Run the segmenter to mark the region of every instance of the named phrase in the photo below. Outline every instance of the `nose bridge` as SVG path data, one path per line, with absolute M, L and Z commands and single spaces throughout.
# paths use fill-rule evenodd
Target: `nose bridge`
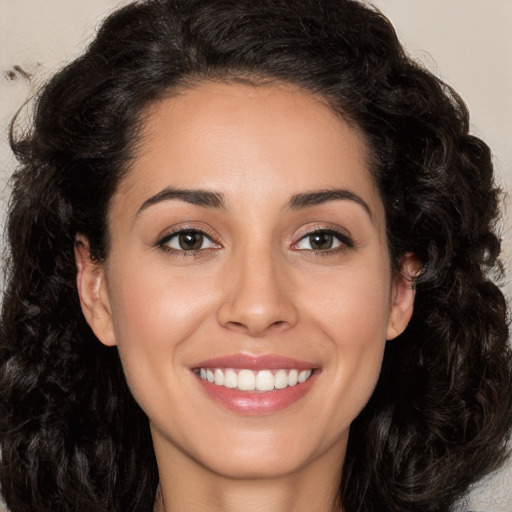
M 279 295 L 281 295 L 276 277 L 277 277 L 276 266 L 276 256 L 269 251 L 262 251 L 254 252 L 248 251 L 239 261 L 240 265 L 238 271 L 238 275 L 240 280 L 240 284 L 237 291 L 238 299 L 241 303 L 245 303 L 259 309 L 266 303 L 271 303 L 277 300 Z
M 229 270 L 226 275 L 226 291 L 219 312 L 219 320 L 221 324 L 232 329 L 243 330 L 254 336 L 259 336 L 270 330 L 284 329 L 294 325 L 297 320 L 298 315 L 290 295 L 290 287 L 287 282 L 285 264 L 269 242 L 257 244 L 248 242 L 234 251 L 232 259 L 229 263 Z

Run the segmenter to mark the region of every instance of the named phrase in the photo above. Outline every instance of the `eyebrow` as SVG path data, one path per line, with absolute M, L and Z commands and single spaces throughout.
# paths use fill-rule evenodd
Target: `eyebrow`
M 225 202 L 223 194 L 199 189 L 180 189 L 168 187 L 158 193 L 152 196 L 145 201 L 137 211 L 137 215 L 149 207 L 161 202 L 171 200 L 180 200 L 190 204 L 212 208 L 225 208 Z
M 372 218 L 372 212 L 367 202 L 363 200 L 360 196 L 346 189 L 329 189 L 323 190 L 297 194 L 292 196 L 285 209 L 296 210 L 306 208 L 322 204 L 330 201 L 343 200 L 353 201 L 359 205 L 366 211 L 370 218 Z
M 179 189 L 171 187 L 167 187 L 158 193 L 152 196 L 145 201 L 137 211 L 137 215 L 149 207 L 164 201 L 173 200 L 180 200 L 194 205 L 211 208 L 225 209 L 225 202 L 224 195 L 221 193 L 198 189 Z M 298 210 L 322 204 L 330 201 L 343 200 L 350 200 L 361 206 L 372 219 L 372 213 L 370 208 L 366 202 L 358 195 L 346 189 L 329 189 L 296 194 L 293 195 L 286 205 L 285 210 Z

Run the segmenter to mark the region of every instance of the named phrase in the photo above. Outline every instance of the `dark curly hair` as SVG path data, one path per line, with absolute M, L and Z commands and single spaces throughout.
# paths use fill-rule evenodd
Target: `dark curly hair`
M 88 237 L 93 258 L 101 262 L 109 252 L 106 216 L 111 196 L 128 169 L 146 107 L 173 91 L 204 80 L 234 80 L 258 83 L 286 82 L 323 97 L 333 109 L 364 134 L 371 152 L 371 169 L 385 207 L 389 249 L 395 266 L 406 252 L 416 253 L 423 266 L 416 280 L 415 313 L 405 333 L 387 345 L 381 376 L 371 400 L 357 418 L 351 431 L 339 492 L 345 512 L 398 511 L 448 512 L 471 484 L 502 463 L 508 451 L 507 440 L 511 429 L 512 383 L 507 311 L 504 296 L 490 278 L 499 267 L 500 244 L 494 229 L 499 207 L 499 192 L 494 184 L 490 151 L 482 141 L 468 133 L 468 111 L 454 91 L 406 56 L 389 21 L 366 2 L 347 0 L 150 0 L 125 6 L 106 19 L 86 53 L 54 76 L 39 94 L 31 132 L 11 137 L 11 145 L 20 163 L 15 173 L 7 227 L 10 250 L 2 314 L 0 350 L 0 474 L 3 497 L 12 512 L 152 511 L 158 475 L 147 419 L 128 390 L 116 349 L 99 344 L 82 315 L 75 283 L 74 243 L 77 232 Z

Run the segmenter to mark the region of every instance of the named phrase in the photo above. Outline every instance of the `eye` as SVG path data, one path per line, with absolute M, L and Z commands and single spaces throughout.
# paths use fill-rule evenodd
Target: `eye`
M 204 233 L 197 230 L 188 229 L 184 230 L 181 230 L 168 235 L 159 241 L 157 245 L 175 251 L 195 252 L 212 248 L 219 248 L 218 244 L 214 243 L 210 237 Z
M 342 247 L 352 247 L 352 244 L 349 238 L 345 235 L 332 230 L 326 230 L 324 229 L 315 231 L 304 236 L 292 247 L 296 250 L 301 250 L 321 252 L 332 251 Z

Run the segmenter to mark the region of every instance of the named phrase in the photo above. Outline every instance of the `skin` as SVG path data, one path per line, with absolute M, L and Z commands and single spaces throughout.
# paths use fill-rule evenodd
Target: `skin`
M 161 481 L 159 510 L 237 511 L 268 510 L 272 512 L 334 510 L 350 425 L 371 396 L 379 375 L 385 344 L 404 330 L 412 313 L 414 295 L 409 276 L 415 273 L 416 258 L 407 254 L 402 261 L 402 272 L 392 275 L 387 246 L 383 205 L 368 167 L 364 137 L 315 97 L 285 85 L 252 86 L 229 83 L 205 83 L 154 104 L 146 114 L 142 138 L 137 146 L 131 170 L 113 196 L 108 222 L 112 247 L 106 261 L 100 266 L 90 260 L 86 238 L 79 237 L 76 251 L 78 287 L 84 314 L 100 341 L 107 345 L 117 345 L 131 392 L 149 417 Z M 191 368 L 198 361 L 233 353 L 280 355 L 310 362 L 318 371 L 309 393 L 290 406 L 273 414 L 247 415 L 226 409 L 206 395 Z M 222 194 L 225 205 L 199 205 L 157 194 L 170 189 L 198 189 Z M 166 245 L 157 243 L 176 228 L 198 229 L 208 234 L 201 249 L 195 252 L 180 251 L 176 237 Z M 350 198 L 331 198 L 315 205 L 289 206 L 292 196 L 334 189 L 350 191 Z M 331 249 L 312 250 L 310 233 L 328 228 L 342 233 Z

